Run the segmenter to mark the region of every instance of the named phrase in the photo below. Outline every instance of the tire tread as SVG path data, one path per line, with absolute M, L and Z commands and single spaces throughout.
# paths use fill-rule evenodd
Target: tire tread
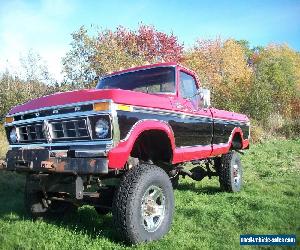
M 121 177 L 121 181 L 119 186 L 114 196 L 112 210 L 114 223 L 116 227 L 118 233 L 122 240 L 135 244 L 140 243 L 139 234 L 138 230 L 130 223 L 133 216 L 132 212 L 128 217 L 127 210 L 128 206 L 136 197 L 135 192 L 137 188 L 139 182 L 143 176 L 148 174 L 151 172 L 156 172 L 156 174 L 163 174 L 167 180 L 170 180 L 164 170 L 154 165 L 144 163 L 139 165 L 128 171 Z M 170 189 L 172 186 L 171 181 L 170 183 Z

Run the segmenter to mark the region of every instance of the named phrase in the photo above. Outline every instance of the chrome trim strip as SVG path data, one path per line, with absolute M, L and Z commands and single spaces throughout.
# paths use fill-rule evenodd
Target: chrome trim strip
M 212 119 L 212 117 L 202 115 L 194 114 L 187 113 L 178 111 L 167 110 L 156 108 L 151 108 L 143 107 L 133 106 L 133 111 L 137 112 L 141 112 L 154 114 L 169 115 L 174 116 L 178 116 L 183 117 L 181 116 L 200 117 L 205 118 Z
M 229 141 L 226 143 L 221 143 L 211 144 L 214 146 L 229 146 Z
M 101 115 L 101 114 L 106 115 L 104 114 L 108 115 L 112 112 L 109 111 L 87 111 L 83 112 L 76 112 L 64 114 L 54 115 L 42 117 L 40 117 L 29 119 L 17 121 L 13 122 L 14 123 L 5 124 L 5 127 L 9 126 L 26 124 L 30 123 L 39 122 L 46 120 L 58 120 L 66 118 L 74 118 L 78 117 L 87 118 L 88 116 Z
M 86 122 L 87 120 L 87 129 L 90 136 L 90 140 L 93 140 L 93 134 L 91 122 L 89 118 L 87 116 Z
M 199 145 L 185 146 L 176 147 L 176 149 L 192 148 L 197 147 L 205 147 L 214 145 L 216 144 L 208 144 L 204 145 Z
M 151 108 L 147 108 L 133 107 L 133 111 L 138 112 L 153 114 L 161 115 L 165 115 L 176 116 L 182 118 L 183 116 L 186 117 L 188 116 L 193 118 L 194 117 L 199 117 L 203 118 L 212 119 L 212 118 L 208 116 L 196 115 L 189 114 L 182 112 L 178 112 L 169 110 L 157 109 Z
M 107 156 L 107 150 L 75 150 L 75 157 L 80 158 L 85 158 L 90 157 L 88 158 L 100 157 Z
M 49 150 L 50 159 L 52 157 L 67 157 L 68 150 Z M 54 154 L 56 156 L 51 156 Z
M 98 145 L 106 145 L 107 150 L 108 149 L 112 148 L 113 144 L 113 141 L 111 140 L 107 141 L 107 140 L 105 141 L 73 141 L 57 143 L 41 143 L 23 144 L 12 144 L 8 146 L 11 148 L 25 148 L 23 149 L 30 148 L 30 149 L 35 148 L 51 147 L 60 146 L 79 146 Z
M 230 123 L 239 123 L 241 125 L 247 125 L 248 122 L 244 121 L 235 120 L 231 120 L 222 118 L 213 118 L 214 121 L 221 121 L 225 122 L 223 121 Z
M 176 149 L 190 148 L 199 147 L 215 146 L 228 146 L 229 144 L 229 142 L 225 143 L 221 143 L 213 144 L 200 145 L 184 146 L 177 147 Z
M 118 146 L 117 145 L 120 141 L 120 132 L 118 119 L 117 112 L 117 108 L 118 104 L 112 102 L 111 105 L 111 126 L 112 130 L 111 133 L 113 141 L 114 146 Z
M 214 118 L 214 117 L 197 114 L 193 114 L 179 111 L 166 110 L 157 108 L 151 108 L 145 107 L 133 106 L 133 111 L 140 112 L 142 112 L 154 114 L 169 115 L 174 116 L 178 116 L 182 117 L 182 116 L 194 118 L 192 117 L 198 117 L 205 118 L 213 120 L 217 120 L 231 122 L 237 122 L 241 124 L 248 125 L 249 122 L 236 120 L 232 120 L 219 118 Z M 124 112 L 128 112 L 130 111 L 126 111 Z
M 83 102 L 79 102 L 71 103 L 63 105 L 58 105 L 45 107 L 33 110 L 30 110 L 22 112 L 16 113 L 9 115 L 11 117 L 19 115 L 23 115 L 24 114 L 37 112 L 51 109 L 56 108 L 63 108 L 70 107 L 74 106 L 83 105 L 91 104 L 101 102 L 110 102 L 113 100 L 109 99 L 101 99 L 99 100 L 95 100 Z
M 131 127 L 131 128 L 129 132 L 127 134 L 125 138 L 120 141 L 123 142 L 129 139 L 130 136 L 132 132 L 135 128 L 138 125 L 143 122 L 148 121 L 154 121 L 166 124 L 169 128 L 172 133 L 172 134 L 174 138 L 174 133 L 170 125 L 166 122 L 161 120 L 155 119 L 142 119 L 138 121 Z

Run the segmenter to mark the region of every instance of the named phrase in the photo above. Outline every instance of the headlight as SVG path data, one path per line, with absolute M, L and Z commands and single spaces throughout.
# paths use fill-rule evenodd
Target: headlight
M 10 140 L 12 143 L 16 143 L 18 140 L 18 138 L 16 128 L 12 128 L 12 130 L 11 130 L 9 135 L 10 139 Z
M 99 119 L 96 123 L 95 126 L 95 133 L 98 138 L 102 139 L 104 138 L 108 135 L 109 131 L 109 125 L 107 121 L 103 119 Z

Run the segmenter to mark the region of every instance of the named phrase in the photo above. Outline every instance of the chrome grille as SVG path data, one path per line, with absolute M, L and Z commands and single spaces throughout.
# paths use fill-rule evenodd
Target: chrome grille
M 46 119 L 42 121 L 39 119 L 38 121 L 31 123 L 26 123 L 20 124 L 19 121 L 16 125 L 8 126 L 4 129 L 6 129 L 7 137 L 11 144 L 15 144 L 22 143 L 20 144 L 35 143 L 46 143 L 50 144 L 55 142 L 78 141 L 101 140 L 107 140 L 112 138 L 112 128 L 111 126 L 106 138 L 98 138 L 95 131 L 96 122 L 100 119 L 106 120 L 109 124 L 111 123 L 110 116 L 101 114 L 102 115 L 94 115 L 87 117 L 77 117 L 77 116 L 68 118 L 64 117 L 61 119 L 55 118 L 57 119 Z M 11 142 L 9 135 L 12 129 L 16 128 L 18 137 L 18 142 Z
M 51 132 L 52 130 L 52 138 L 53 140 L 58 139 L 86 139 L 90 137 L 88 130 L 87 123 L 86 119 L 81 118 L 79 119 L 60 121 L 49 121 L 50 129 Z
M 19 139 L 21 142 L 32 141 L 39 141 L 44 140 L 46 139 L 44 134 L 43 131 L 43 123 L 38 123 L 40 124 L 32 124 L 18 127 L 19 133 Z

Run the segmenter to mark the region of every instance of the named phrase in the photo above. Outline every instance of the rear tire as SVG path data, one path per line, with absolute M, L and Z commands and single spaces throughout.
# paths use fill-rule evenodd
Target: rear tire
M 219 179 L 220 185 L 222 190 L 229 192 L 237 192 L 241 190 L 243 184 L 243 180 L 242 178 L 243 172 L 240 157 L 238 153 L 234 151 L 229 152 L 229 153 L 222 156 L 217 168 L 219 173 Z
M 164 170 L 154 165 L 146 164 L 141 164 L 131 169 L 123 175 L 119 186 L 114 197 L 112 211 L 115 225 L 122 239 L 132 244 L 137 244 L 143 242 L 147 242 L 160 239 L 169 231 L 173 219 L 174 203 L 174 197 L 172 185 L 169 177 Z

